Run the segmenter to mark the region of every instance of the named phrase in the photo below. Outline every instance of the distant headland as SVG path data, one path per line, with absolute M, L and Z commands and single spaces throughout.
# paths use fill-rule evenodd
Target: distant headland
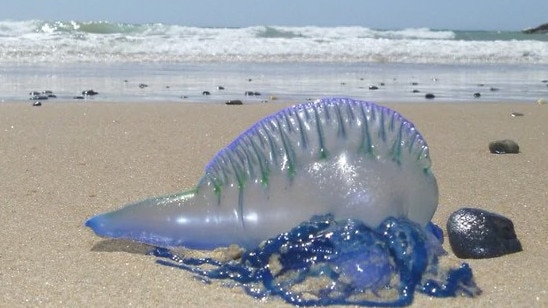
M 522 32 L 528 34 L 541 34 L 548 33 L 548 23 L 544 23 L 544 24 L 537 26 L 538 27 L 524 29 Z

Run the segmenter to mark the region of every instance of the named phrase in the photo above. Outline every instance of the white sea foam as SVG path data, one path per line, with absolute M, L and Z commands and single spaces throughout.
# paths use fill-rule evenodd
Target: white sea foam
M 243 28 L 203 28 L 158 24 L 120 24 L 104 22 L 87 22 L 2 21 L 0 25 L 0 63 L 67 63 L 162 62 L 349 62 L 398 63 L 469 63 L 548 64 L 548 41 L 545 36 L 523 36 L 518 32 L 499 35 L 495 33 L 475 32 L 436 31 L 428 29 L 376 30 L 364 27 L 291 27 L 259 26 Z M 489 40 L 481 39 L 490 36 Z

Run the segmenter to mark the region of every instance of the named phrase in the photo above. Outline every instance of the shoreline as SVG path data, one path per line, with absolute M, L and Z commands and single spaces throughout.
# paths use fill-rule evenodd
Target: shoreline
M 242 306 L 291 307 L 277 299 L 258 302 L 237 288 L 231 289 L 215 283 L 206 286 L 187 272 L 155 264 L 155 258 L 144 254 L 146 247 L 135 243 L 100 239 L 82 224 L 91 215 L 117 208 L 128 202 L 194 187 L 205 167 L 214 154 L 257 120 L 290 104 L 282 102 L 228 106 L 221 104 L 154 102 L 125 103 L 95 102 L 78 103 L 57 101 L 32 108 L 31 103 L 0 102 L 0 152 L 5 180 L 0 183 L 3 199 L 0 209 L 1 238 L 0 249 L 0 302 L 13 306 L 72 306 L 83 305 L 142 306 L 163 305 L 195 307 L 209 305 L 224 307 Z M 548 106 L 534 103 L 488 103 L 472 101 L 465 103 L 438 102 L 381 104 L 392 108 L 414 123 L 429 145 L 433 168 L 440 190 L 440 204 L 432 221 L 446 231 L 445 222 L 451 213 L 461 207 L 478 207 L 504 215 L 512 220 L 523 248 L 521 252 L 493 259 L 461 260 L 453 255 L 446 238 L 444 248 L 450 253 L 445 259 L 455 266 L 463 262 L 469 263 L 482 294 L 476 298 L 432 299 L 417 293 L 412 306 L 436 307 L 442 305 L 449 307 L 548 306 L 548 297 L 543 269 L 548 229 L 545 223 L 548 180 L 548 136 Z M 513 139 L 520 145 L 520 153 L 511 155 L 489 154 L 488 142 L 500 139 Z M 521 117 L 511 117 L 512 112 L 523 113 Z
M 424 95 L 431 93 L 436 96 L 436 101 L 464 102 L 468 101 L 487 102 L 509 101 L 513 102 L 534 101 L 546 96 L 548 64 L 536 65 L 529 64 L 457 63 L 446 64 L 434 63 L 348 62 L 299 63 L 243 62 L 230 63 L 208 62 L 164 62 L 142 63 L 121 62 L 109 63 L 66 63 L 59 65 L 51 65 L 42 63 L 0 66 L 5 69 L 0 77 L 0 101 L 29 101 L 29 93 L 50 91 L 60 99 L 81 102 L 72 98 L 89 89 L 100 93 L 89 101 L 161 102 L 165 101 L 180 102 L 221 103 L 233 99 L 257 103 L 277 97 L 279 101 L 295 100 L 304 101 L 310 98 L 339 96 L 362 97 L 375 101 L 396 102 L 428 102 Z M 257 92 L 262 95 L 245 96 L 246 92 Z

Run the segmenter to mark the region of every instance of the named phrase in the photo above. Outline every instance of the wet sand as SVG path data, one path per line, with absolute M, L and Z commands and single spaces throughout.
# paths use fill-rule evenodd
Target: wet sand
M 82 224 L 87 218 L 98 213 L 115 209 L 128 202 L 194 187 L 211 157 L 247 127 L 261 118 L 288 105 L 281 103 L 237 106 L 165 103 L 101 103 L 47 102 L 39 108 L 25 103 L 0 103 L 0 226 L 0 303 L 5 307 L 40 306 L 127 306 L 226 307 L 243 306 L 290 307 L 277 299 L 258 301 L 244 294 L 240 289 L 204 284 L 187 272 L 155 264 L 155 258 L 144 254 L 148 248 L 131 242 L 100 239 Z M 502 214 L 513 220 L 524 251 L 495 259 L 467 260 L 483 293 L 476 298 L 433 299 L 417 293 L 413 306 L 420 307 L 518 307 L 548 307 L 548 287 L 544 270 L 547 251 L 548 149 L 548 104 L 471 103 L 442 103 L 382 104 L 395 108 L 414 123 L 430 145 L 434 171 L 440 188 L 440 204 L 433 221 L 444 228 L 448 216 L 460 207 L 479 207 Z M 498 139 L 514 139 L 520 146 L 520 154 L 496 155 L 489 153 L 488 142 Z M 463 261 L 453 255 L 446 239 L 444 246 L 449 252 L 448 260 L 456 265 Z M 524 113 L 523 117 L 511 117 L 512 112 Z

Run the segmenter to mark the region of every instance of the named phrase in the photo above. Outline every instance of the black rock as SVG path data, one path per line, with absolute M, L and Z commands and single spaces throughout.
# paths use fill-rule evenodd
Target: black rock
M 481 97 L 481 93 L 477 92 L 473 94 L 475 98 L 480 98 Z
M 413 91 L 412 89 L 412 93 L 419 93 L 421 92 L 417 89 L 414 89 Z
M 85 99 L 84 96 L 74 96 L 73 99 L 76 99 L 81 100 Z
M 202 95 L 207 96 L 211 94 L 209 91 L 204 91 L 203 90 Z
M 255 92 L 251 91 L 245 91 L 244 95 L 247 96 L 254 96 L 255 94 Z
M 485 258 L 491 258 L 522 251 L 522 246 L 515 233 L 513 224 L 511 220 L 501 215 L 483 210 L 472 208 L 462 208 L 451 214 L 447 222 L 447 229 L 450 246 L 457 257 L 478 259 Z
M 516 112 L 512 112 L 511 115 L 513 117 L 520 117 L 525 115 L 522 113 Z
M 431 93 L 427 93 L 425 96 L 426 99 L 434 99 L 435 97 L 435 95 Z
M 491 86 L 490 91 L 494 92 L 499 91 L 499 88 L 493 87 L 492 88 Z
M 418 82 L 412 82 L 411 85 L 416 86 L 418 85 Z
M 222 86 L 217 86 L 217 90 L 224 90 L 226 89 Z
M 241 105 L 243 104 L 241 100 L 228 100 L 230 101 L 226 101 L 225 104 L 228 105 Z
M 515 141 L 507 139 L 503 140 L 499 140 L 495 141 L 489 143 L 489 149 L 491 153 L 496 154 L 515 154 L 519 153 L 519 146 Z
M 42 106 L 42 103 L 39 101 L 35 102 L 31 105 L 34 106 Z
M 376 86 L 372 85 L 373 86 L 369 86 L 369 90 L 376 90 L 380 89 Z
M 48 94 L 47 97 L 50 98 L 56 98 L 58 97 L 54 94 Z
M 41 94 L 39 91 L 32 91 L 28 93 L 30 94 L 29 95 L 33 96 L 37 96 Z
M 139 88 L 143 89 L 144 88 L 148 87 L 148 85 L 143 83 L 140 83 L 139 86 Z

